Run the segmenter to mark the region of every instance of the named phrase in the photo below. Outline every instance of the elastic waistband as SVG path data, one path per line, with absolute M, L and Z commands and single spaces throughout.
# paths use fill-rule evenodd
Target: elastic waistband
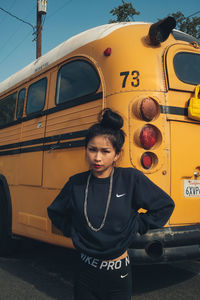
M 87 265 L 92 267 L 96 269 L 109 271 L 114 270 L 120 269 L 125 266 L 128 266 L 130 263 L 130 259 L 128 255 L 124 258 L 119 259 L 115 260 L 102 260 L 97 258 L 91 257 L 83 253 L 81 253 L 80 256 L 81 260 Z

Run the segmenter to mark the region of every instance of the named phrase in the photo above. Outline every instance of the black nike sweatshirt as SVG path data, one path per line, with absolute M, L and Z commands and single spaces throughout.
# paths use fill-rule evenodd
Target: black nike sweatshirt
M 151 181 L 141 172 L 132 168 L 115 168 L 114 173 L 111 199 L 104 227 L 98 232 L 93 231 L 88 225 L 84 213 L 84 202 L 87 179 L 90 171 L 77 174 L 71 177 L 53 202 L 48 208 L 48 215 L 54 225 L 62 231 L 64 235 L 72 238 L 75 248 L 80 251 L 90 256 L 103 259 L 112 259 L 118 257 L 132 244 L 137 233 L 144 234 L 150 229 L 160 228 L 167 222 L 174 209 L 174 202 L 166 193 Z M 106 178 L 97 178 L 92 175 L 89 183 L 87 203 L 87 213 L 89 220 L 93 227 L 97 228 L 101 225 L 105 212 L 109 191 L 110 177 Z M 147 213 L 137 213 L 140 208 L 146 209 Z

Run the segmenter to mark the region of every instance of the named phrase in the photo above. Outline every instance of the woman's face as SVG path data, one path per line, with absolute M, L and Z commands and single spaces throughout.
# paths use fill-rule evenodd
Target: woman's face
M 101 135 L 95 137 L 89 141 L 86 149 L 86 153 L 87 159 L 89 163 L 94 176 L 101 178 L 104 178 L 109 177 L 113 167 L 114 162 L 119 158 L 119 154 L 116 154 L 116 152 L 108 138 L 109 137 L 103 136 L 105 135 Z

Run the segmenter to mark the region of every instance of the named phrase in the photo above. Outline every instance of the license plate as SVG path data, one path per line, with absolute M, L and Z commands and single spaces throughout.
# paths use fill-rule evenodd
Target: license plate
M 187 197 L 200 197 L 200 180 L 184 180 L 184 196 Z

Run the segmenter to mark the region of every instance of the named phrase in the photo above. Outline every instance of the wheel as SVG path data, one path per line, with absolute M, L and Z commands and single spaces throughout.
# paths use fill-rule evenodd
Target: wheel
M 8 205 L 7 203 L 5 194 L 4 189 L 2 184 L 0 184 L 0 256 L 7 255 L 11 253 L 11 238 L 9 234 L 9 222 Z

